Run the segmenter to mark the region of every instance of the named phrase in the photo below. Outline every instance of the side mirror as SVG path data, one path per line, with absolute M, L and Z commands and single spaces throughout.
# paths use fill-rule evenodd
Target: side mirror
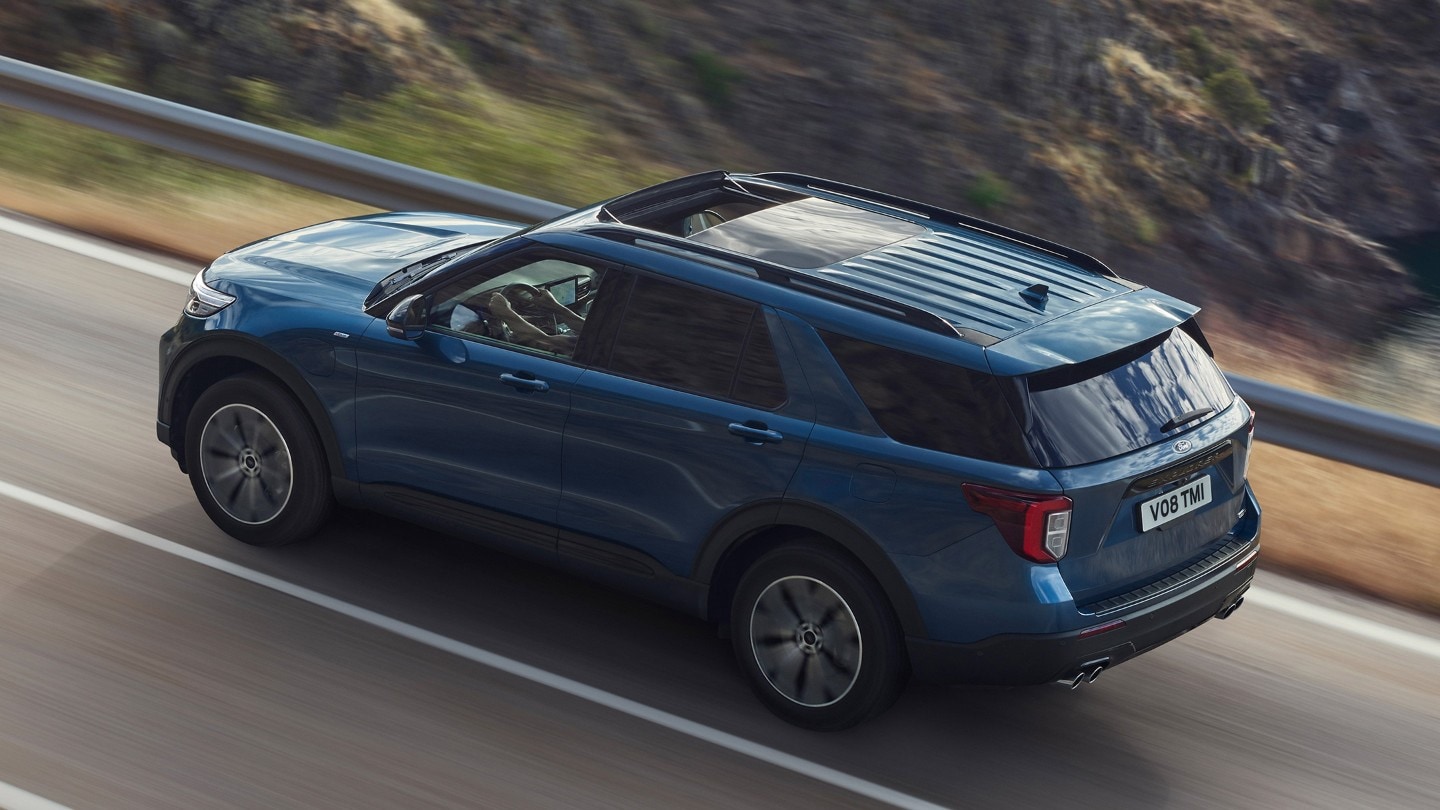
M 391 311 L 386 319 L 387 333 L 393 337 L 405 340 L 417 340 L 424 332 L 428 319 L 428 306 L 425 296 L 416 294 L 402 299 Z

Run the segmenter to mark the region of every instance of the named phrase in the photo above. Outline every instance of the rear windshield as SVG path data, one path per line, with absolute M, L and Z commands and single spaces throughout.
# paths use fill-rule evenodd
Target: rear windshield
M 1200 423 L 1228 407 L 1235 397 L 1226 379 L 1210 357 L 1182 328 L 1177 329 L 1124 352 L 1077 365 L 1029 376 L 1023 385 L 1027 416 L 1025 430 L 1038 459 L 1044 466 L 1064 467 L 1106 459 L 1148 446 Z

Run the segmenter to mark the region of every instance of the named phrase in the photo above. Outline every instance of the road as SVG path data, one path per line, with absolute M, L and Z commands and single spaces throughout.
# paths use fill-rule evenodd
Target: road
M 212 527 L 153 431 L 157 336 L 177 318 L 183 286 L 0 231 L 0 779 L 9 788 L 71 808 L 827 807 L 937 804 L 958 807 L 1440 807 L 1440 622 L 1262 572 L 1258 590 L 1396 629 L 1411 645 L 1344 630 L 1256 601 L 1073 692 L 1058 686 L 1006 691 L 912 686 L 891 712 L 860 728 L 832 735 L 800 731 L 775 720 L 750 696 L 723 642 L 704 624 L 532 565 L 370 515 L 346 513 L 312 543 L 271 551 L 240 546 Z

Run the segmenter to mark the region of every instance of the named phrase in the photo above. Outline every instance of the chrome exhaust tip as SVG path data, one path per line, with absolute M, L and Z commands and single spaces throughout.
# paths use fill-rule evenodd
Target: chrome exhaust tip
M 1244 601 L 1243 595 L 1234 602 L 1217 613 L 1217 618 L 1224 620 L 1229 618 L 1234 612 L 1240 608 Z
M 1108 658 L 1100 660 L 1089 662 L 1080 666 L 1073 674 L 1058 680 L 1057 682 L 1068 686 L 1072 691 L 1087 683 L 1093 683 L 1107 666 L 1109 662 Z

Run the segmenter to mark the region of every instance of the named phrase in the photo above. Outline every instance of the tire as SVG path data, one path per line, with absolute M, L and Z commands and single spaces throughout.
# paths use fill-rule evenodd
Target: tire
M 845 556 L 817 544 L 788 545 L 765 554 L 750 567 L 739 582 L 731 609 L 731 637 L 736 658 L 759 699 L 774 713 L 793 724 L 813 730 L 838 730 L 851 727 L 884 711 L 897 699 L 909 674 L 900 626 L 881 588 L 863 568 Z
M 281 546 L 311 536 L 328 518 L 332 503 L 328 469 L 322 445 L 307 415 L 289 392 L 269 378 L 258 374 L 245 374 L 220 381 L 204 391 L 191 408 L 186 428 L 185 453 L 191 484 L 200 503 L 214 523 L 237 540 L 256 546 Z

